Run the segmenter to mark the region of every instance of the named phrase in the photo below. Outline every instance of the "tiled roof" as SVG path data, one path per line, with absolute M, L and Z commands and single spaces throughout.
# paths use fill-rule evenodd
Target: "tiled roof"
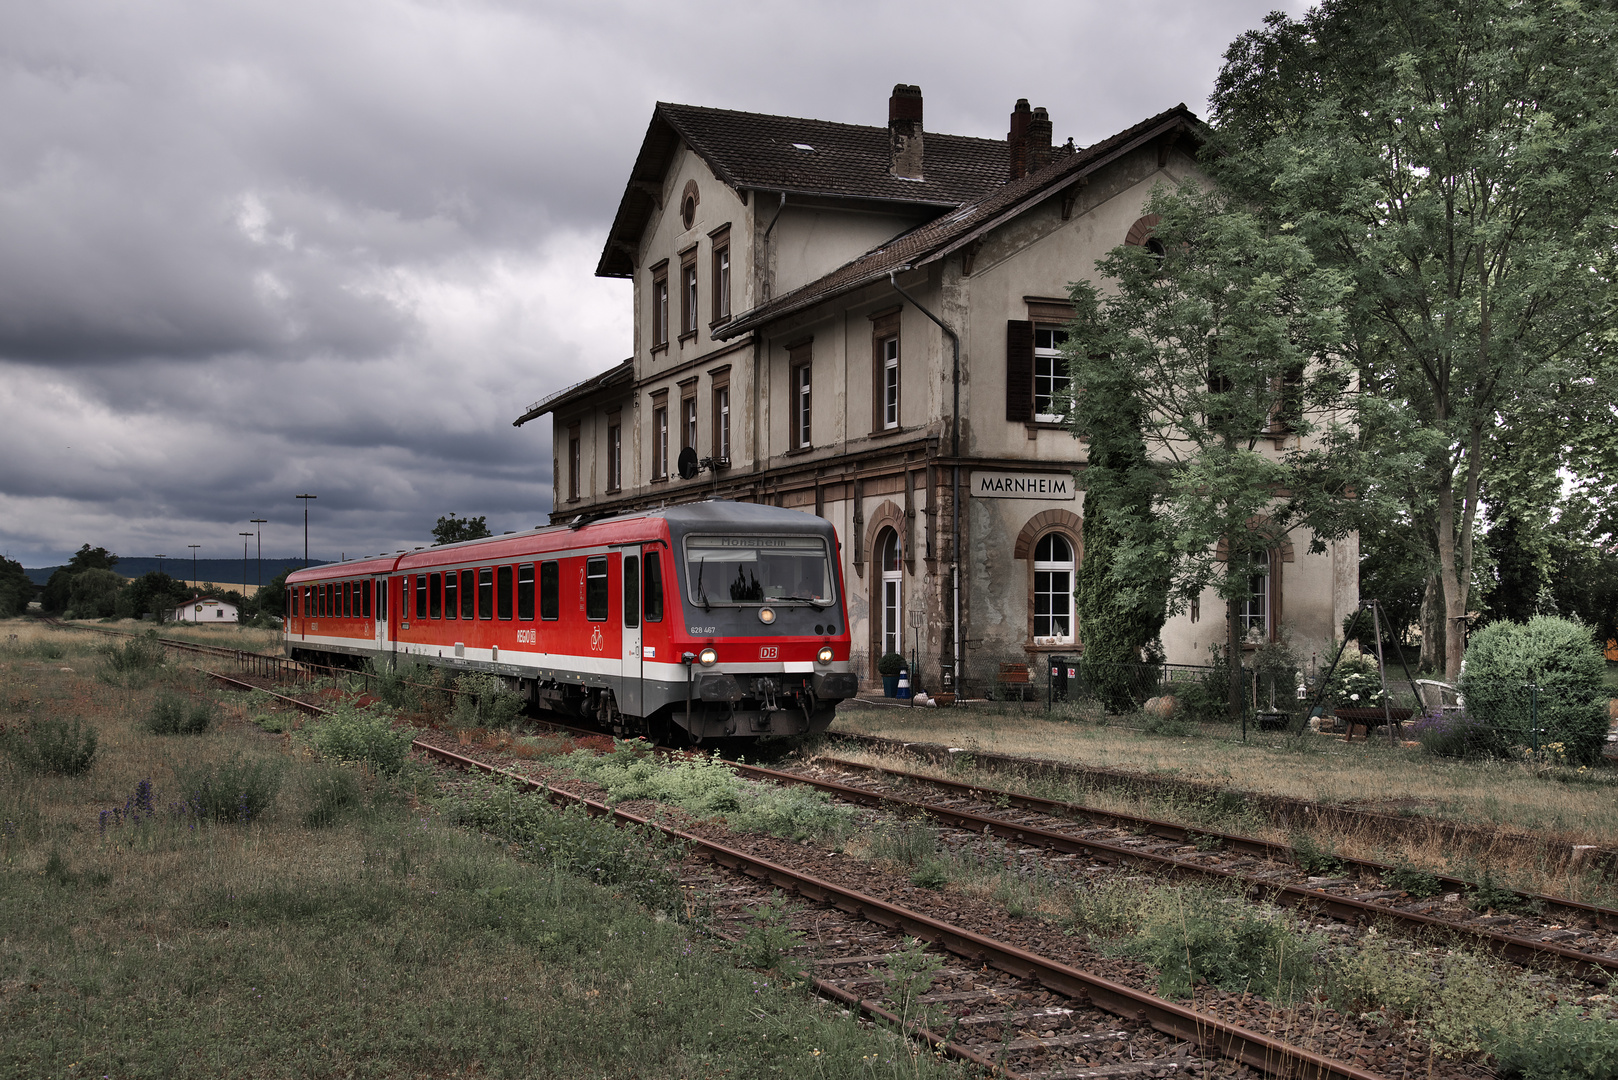
M 633 358 L 628 358 L 608 370 L 569 386 L 535 402 L 520 416 L 514 421 L 514 426 L 520 427 L 525 423 L 538 418 L 566 404 L 618 383 L 631 381 L 633 374 Z
M 738 316 L 714 335 L 720 338 L 735 337 L 771 321 L 887 277 L 889 271 L 923 264 L 943 257 L 1034 204 L 1066 188 L 1125 153 L 1179 129 L 1200 142 L 1205 127 L 1183 103 L 1071 155 L 1060 155 L 1042 170 L 1001 186 L 978 199 L 900 236 L 817 279 Z
M 681 140 L 693 149 L 723 182 L 739 190 L 758 189 L 810 196 L 868 199 L 947 209 L 967 202 L 1005 180 L 1009 163 L 1005 141 L 925 132 L 922 180 L 899 179 L 891 174 L 892 155 L 889 128 L 770 115 L 659 102 L 656 107 L 597 268 L 597 276 L 629 276 L 633 271 L 633 253 L 654 210 L 666 171 Z

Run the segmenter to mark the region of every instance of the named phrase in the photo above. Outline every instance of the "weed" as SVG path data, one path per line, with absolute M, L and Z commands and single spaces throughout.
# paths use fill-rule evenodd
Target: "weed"
M 285 716 L 274 713 L 262 713 L 253 716 L 250 721 L 268 734 L 281 734 L 287 731 L 291 726 Z
M 1434 874 L 1411 866 L 1402 862 L 1383 874 L 1383 882 L 1387 887 L 1400 890 L 1417 899 L 1421 899 L 1436 895 L 1442 891 L 1442 885 Z
M 1289 1001 L 1315 988 L 1315 959 L 1324 949 L 1323 938 L 1296 928 L 1291 919 L 1282 913 L 1224 901 L 1230 899 L 1216 890 L 1189 886 L 1161 887 L 1148 893 L 1136 915 L 1133 935 L 1120 944 L 1120 952 L 1152 964 L 1158 971 L 1158 992 L 1169 997 L 1187 997 L 1199 981 L 1230 990 L 1250 991 L 1272 1001 Z
M 455 727 L 462 729 L 479 728 L 492 729 L 509 727 L 526 704 L 523 696 L 510 690 L 502 679 L 492 674 L 472 673 L 456 678 L 456 689 L 460 691 L 455 700 L 452 721 Z
M 1310 836 L 1300 833 L 1293 836 L 1291 841 L 1294 863 L 1309 876 L 1328 876 L 1342 873 L 1343 865 L 1333 852 L 1321 846 Z
M 887 999 L 895 1005 L 900 1016 L 930 1026 L 933 1017 L 923 1015 L 917 999 L 930 992 L 938 975 L 944 965 L 941 957 L 927 951 L 927 943 L 915 938 L 906 938 L 901 948 L 888 957 L 884 982 Z
M 165 693 L 158 696 L 145 720 L 146 729 L 156 734 L 202 734 L 213 724 L 214 714 L 212 702 L 205 698 L 189 701 L 181 694 Z
M 310 743 L 322 756 L 338 762 L 363 762 L 380 774 L 386 776 L 396 775 L 408 759 L 412 737 L 408 730 L 396 730 L 386 712 L 379 709 L 358 709 L 345 705 L 337 705 L 326 718 L 308 725 Z
M 918 888 L 941 889 L 949 882 L 951 876 L 949 864 L 943 860 L 935 857 L 926 857 L 910 876 L 910 882 Z
M 4 733 L 4 750 L 24 772 L 38 774 L 51 773 L 72 776 L 84 773 L 93 765 L 97 754 L 98 734 L 96 729 L 76 718 L 70 721 L 38 718 Z
M 98 817 L 99 834 L 105 839 L 109 828 L 125 824 L 136 825 L 154 818 L 157 814 L 154 788 L 150 777 L 139 781 L 134 792 L 123 806 L 101 811 Z
M 166 658 L 164 647 L 160 642 L 155 631 L 150 631 L 130 638 L 119 644 L 106 644 L 99 650 L 103 658 L 103 675 L 127 676 L 147 673 L 163 666 Z
M 1480 881 L 1467 892 L 1466 899 L 1469 906 L 1478 911 L 1492 910 L 1504 913 L 1527 910 L 1531 905 L 1529 901 L 1514 890 L 1497 884 L 1489 871 L 1485 870 Z
M 780 892 L 776 891 L 755 913 L 756 922 L 737 943 L 736 952 L 739 961 L 745 966 L 763 970 L 776 970 L 789 951 L 802 943 L 804 937 L 802 933 L 788 929 L 784 924 L 792 910 Z
M 304 799 L 305 807 L 301 821 L 306 828 L 322 828 L 332 826 L 347 812 L 361 805 L 363 795 L 359 779 L 351 769 L 342 766 L 326 765 L 309 770 L 304 779 Z
M 918 867 L 926 863 L 935 861 L 938 845 L 938 836 L 936 828 L 921 820 L 908 820 L 878 831 L 868 839 L 871 858 L 905 867 Z
M 244 824 L 257 819 L 273 805 L 283 779 L 283 768 L 274 760 L 244 758 L 239 753 L 220 763 L 197 765 L 175 765 L 178 786 L 184 798 L 173 806 L 177 816 L 194 822 L 207 821 L 239 823 Z
M 1531 1018 L 1518 1018 L 1497 1030 L 1489 1041 L 1495 1056 L 1495 1073 L 1507 1080 L 1613 1080 L 1618 1077 L 1618 1023 L 1594 1017 L 1585 1017 L 1574 1007 L 1559 1004 Z

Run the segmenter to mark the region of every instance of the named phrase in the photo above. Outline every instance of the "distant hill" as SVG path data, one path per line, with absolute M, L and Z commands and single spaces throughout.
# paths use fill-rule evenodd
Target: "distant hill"
M 161 560 L 151 557 L 120 557 L 114 569 L 121 576 L 132 578 L 161 569 L 177 580 L 192 580 L 193 567 L 190 558 L 174 557 Z M 242 585 L 243 564 L 241 558 L 231 559 L 197 559 L 196 564 L 196 580 L 213 583 L 224 588 Z M 303 558 L 274 558 L 267 556 L 262 560 L 262 580 L 266 584 L 286 568 L 298 568 L 304 565 Z M 27 574 L 36 585 L 44 585 L 59 566 L 24 569 Z M 258 562 L 250 556 L 246 568 L 248 585 L 257 584 Z M 309 565 L 319 565 L 330 560 L 312 557 Z

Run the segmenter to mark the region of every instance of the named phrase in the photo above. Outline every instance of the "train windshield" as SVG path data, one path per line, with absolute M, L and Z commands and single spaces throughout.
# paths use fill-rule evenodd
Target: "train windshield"
M 748 605 L 800 603 L 822 608 L 835 604 L 835 581 L 824 538 L 810 536 L 688 536 L 684 542 L 687 565 L 686 581 L 690 601 L 705 608 L 717 605 Z

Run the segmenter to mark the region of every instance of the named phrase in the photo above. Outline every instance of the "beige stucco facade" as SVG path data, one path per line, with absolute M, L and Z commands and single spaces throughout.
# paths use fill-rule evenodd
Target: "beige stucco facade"
M 940 208 L 735 187 L 687 144 L 675 148 L 633 253 L 634 343 L 632 356 L 609 381 L 583 385 L 538 403 L 528 416 L 551 415 L 558 452 L 555 519 L 716 496 L 798 508 L 831 520 L 839 534 L 857 671 L 871 679 L 876 656 L 891 646 L 920 658 L 920 682 L 937 689 L 957 655 L 965 689 L 991 685 L 1001 665 L 1078 651 L 1083 628 L 1039 619 L 1035 590 L 1070 572 L 1082 556 L 1082 446 L 1061 423 L 1015 418 L 1011 324 L 1059 329 L 1069 284 L 1093 273 L 1096 260 L 1130 235 L 1154 186 L 1197 175 L 1187 128 L 1165 122 L 1102 153 L 1091 147 L 1013 184 L 964 243 L 939 224 Z M 1303 639 L 1327 639 L 1357 602 L 1357 544 L 1349 540 L 1311 556 L 1307 537 L 1295 537 L 1286 559 L 1276 557 L 1279 626 Z M 1169 661 L 1200 664 L 1223 633 L 1222 611 L 1211 597 L 1164 629 Z M 720 387 L 729 395 L 729 456 L 687 480 L 674 472 L 688 401 L 695 403 L 697 456 L 716 460 Z M 698 324 L 682 337 L 676 284 L 683 258 L 697 266 Z M 715 247 L 729 241 L 731 318 L 714 320 Z M 888 260 L 897 288 L 882 269 L 884 254 L 930 229 L 943 239 L 917 259 Z M 660 271 L 671 281 L 668 342 L 657 341 L 655 308 Z M 616 425 L 623 444 L 622 483 L 609 485 L 610 432 Z M 897 369 L 896 418 L 887 415 L 890 358 Z M 1037 562 L 1036 552 L 1061 555 L 1062 544 L 1040 546 L 1051 535 L 1067 543 L 1068 560 Z M 1046 174 L 1077 177 L 1043 192 L 1034 181 Z M 928 312 L 959 336 L 958 388 L 952 343 Z M 579 439 L 578 488 L 569 484 L 573 438 Z M 888 540 L 897 540 L 897 567 L 880 563 Z M 662 454 L 659 409 L 668 410 L 668 451 Z M 688 225 L 681 204 L 694 193 L 697 207 Z M 854 276 L 851 259 L 876 267 Z M 961 645 L 955 646 L 957 580 Z

